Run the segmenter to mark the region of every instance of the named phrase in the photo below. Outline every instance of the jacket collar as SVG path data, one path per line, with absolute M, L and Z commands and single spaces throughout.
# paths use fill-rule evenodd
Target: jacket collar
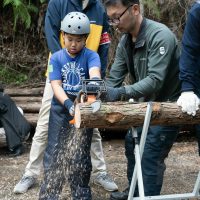
M 145 29 L 147 22 L 146 18 L 143 18 L 143 20 L 140 26 L 140 28 L 138 36 L 136 39 L 136 41 L 134 45 L 134 48 L 139 48 L 144 46 L 145 44 Z M 132 38 L 131 34 L 126 34 L 126 38 L 127 38 L 126 42 L 126 46 L 130 46 L 132 48 L 131 46 L 133 45 Z
M 135 43 L 135 48 L 139 48 L 144 46 L 145 42 L 145 33 L 146 27 L 145 29 L 147 22 L 146 18 L 143 18 L 143 20 L 141 24 L 138 36 Z

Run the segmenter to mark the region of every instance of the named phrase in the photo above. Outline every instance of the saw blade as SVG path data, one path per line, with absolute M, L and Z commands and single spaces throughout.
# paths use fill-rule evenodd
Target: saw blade
M 101 101 L 99 100 L 97 100 L 91 103 L 92 111 L 94 113 L 100 110 L 101 106 Z

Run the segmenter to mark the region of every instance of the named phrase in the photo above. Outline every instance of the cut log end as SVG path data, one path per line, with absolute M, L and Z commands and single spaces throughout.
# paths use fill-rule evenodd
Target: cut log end
M 74 124 L 76 128 L 80 128 L 81 122 L 80 106 L 82 105 L 78 104 L 75 106 L 75 124 Z

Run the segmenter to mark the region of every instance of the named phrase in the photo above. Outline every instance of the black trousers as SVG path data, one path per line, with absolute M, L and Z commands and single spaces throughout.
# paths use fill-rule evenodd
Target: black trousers
M 22 144 L 22 142 L 27 135 L 28 134 L 29 134 L 31 127 L 27 120 L 25 118 L 20 112 L 17 107 L 14 101 L 8 95 L 1 92 L 0 93 L 0 123 L 1 125 L 5 130 L 7 144 L 9 149 L 12 150 L 16 147 Z

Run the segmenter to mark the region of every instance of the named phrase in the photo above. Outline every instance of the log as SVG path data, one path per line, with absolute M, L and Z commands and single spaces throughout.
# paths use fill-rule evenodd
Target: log
M 29 87 L 19 88 L 15 87 L 11 88 L 7 88 L 5 89 L 5 93 L 9 95 L 16 104 L 18 106 L 22 108 L 26 119 L 28 120 L 31 125 L 36 126 L 37 121 L 38 117 L 39 109 L 41 108 L 42 98 L 44 87 L 42 87 L 41 85 L 38 87 L 31 88 Z
M 75 124 L 76 128 L 81 128 L 86 127 L 91 128 L 95 128 L 127 129 L 133 126 L 139 126 L 143 125 L 144 120 L 147 106 L 147 103 L 140 103 L 134 104 L 136 103 L 120 102 L 115 102 L 113 103 L 102 103 L 101 108 L 98 112 L 92 114 L 92 109 L 89 103 L 81 104 L 77 104 L 75 110 Z M 152 111 L 151 122 L 150 120 L 151 125 L 172 125 L 195 124 L 200 124 L 200 109 L 197 113 L 195 117 L 187 115 L 186 113 L 182 113 L 181 108 L 177 106 L 176 102 L 172 103 L 165 102 L 159 103 L 161 102 L 152 102 Z
M 40 87 L 38 88 L 9 88 L 5 89 L 5 93 L 11 96 L 30 96 L 28 97 L 33 96 L 42 96 L 44 88 L 45 87 Z
M 10 97 L 17 103 L 25 103 L 23 104 L 28 103 L 36 103 L 36 102 L 41 104 L 42 98 L 43 97 L 35 96 L 29 96 L 31 97 L 27 96 L 12 96 L 14 97 Z
M 21 107 L 25 114 L 26 113 L 38 113 L 41 106 L 41 101 L 40 103 L 34 102 L 30 102 L 32 103 L 17 103 L 16 102 L 17 106 Z

